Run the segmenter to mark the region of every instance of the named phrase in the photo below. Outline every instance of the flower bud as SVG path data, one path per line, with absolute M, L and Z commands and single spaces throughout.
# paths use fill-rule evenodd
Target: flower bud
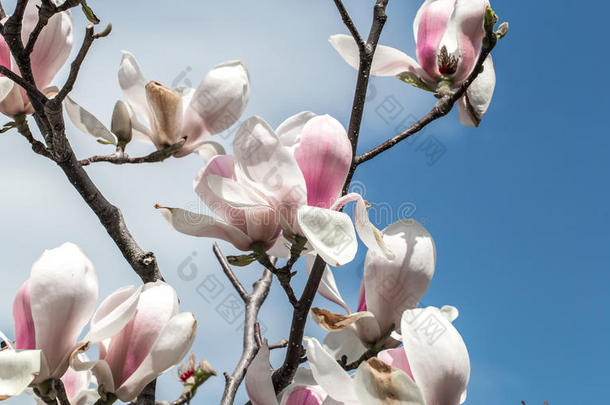
M 116 102 L 113 112 L 111 123 L 111 131 L 117 138 L 119 145 L 123 147 L 132 140 L 132 125 L 129 110 L 127 106 L 123 101 L 120 100 Z

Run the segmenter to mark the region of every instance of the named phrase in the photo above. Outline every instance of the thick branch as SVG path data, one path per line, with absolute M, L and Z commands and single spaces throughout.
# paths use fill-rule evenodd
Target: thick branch
M 187 138 L 184 138 L 174 144 L 153 152 L 148 155 L 140 157 L 131 157 L 123 152 L 116 153 L 111 155 L 99 156 L 94 156 L 80 161 L 81 166 L 86 166 L 98 162 L 105 162 L 118 165 L 127 164 L 131 164 L 152 163 L 161 162 L 172 156 L 177 151 L 182 148 Z
M 239 387 L 245 376 L 247 369 L 256 355 L 259 348 L 256 337 L 256 329 L 258 313 L 269 292 L 272 283 L 273 275 L 270 271 L 266 269 L 261 278 L 254 284 L 253 293 L 243 296 L 239 289 L 240 294 L 246 305 L 245 320 L 243 342 L 243 351 L 239 361 L 235 369 L 231 375 L 225 373 L 226 383 L 221 405 L 232 405 Z M 225 266 L 230 269 L 219 249 L 215 247 L 214 251 L 224 270 Z M 234 286 L 241 286 L 241 283 L 233 281 L 233 277 L 237 280 L 232 270 L 226 273 Z
M 304 350 L 302 346 L 304 331 L 310 309 L 322 278 L 326 265 L 323 259 L 319 256 L 317 256 L 303 293 L 297 304 L 293 313 L 291 328 L 287 350 L 284 362 L 280 368 L 273 373 L 273 381 L 276 392 L 279 392 L 287 386 L 291 382 L 304 354 Z
M 66 392 L 63 382 L 59 379 L 58 379 L 54 381 L 54 389 L 58 400 L 60 405 L 71 405 Z

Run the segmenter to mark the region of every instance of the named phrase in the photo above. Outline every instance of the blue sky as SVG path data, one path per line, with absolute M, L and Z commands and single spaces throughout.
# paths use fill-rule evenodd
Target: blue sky
M 469 403 L 518 404 L 521 399 L 535 405 L 549 399 L 551 405 L 600 402 L 607 394 L 607 363 L 610 359 L 607 290 L 610 285 L 608 246 L 610 242 L 610 192 L 606 184 L 609 170 L 608 103 L 603 67 L 610 62 L 601 41 L 607 29 L 594 19 L 610 11 L 606 2 L 543 2 L 494 1 L 493 8 L 512 28 L 494 52 L 498 82 L 493 103 L 480 129 L 461 128 L 455 114 L 432 124 L 416 142 L 402 144 L 358 169 L 354 181 L 370 202 L 392 206 L 393 218 L 378 218 L 381 229 L 403 212 L 424 223 L 437 242 L 438 268 L 424 305 L 456 305 L 462 314 L 455 324 L 468 345 L 472 363 Z M 89 2 L 102 20 L 114 23 L 113 35 L 95 43 L 72 96 L 107 123 L 115 100 L 121 96 L 116 76 L 122 48 L 134 52 L 148 78 L 168 84 L 186 80 L 196 85 L 210 67 L 228 59 L 242 59 L 251 71 L 252 99 L 244 116 L 261 115 L 275 126 L 288 116 L 303 110 L 332 114 L 347 126 L 356 76 L 327 43 L 329 35 L 346 32 L 331 1 L 181 1 L 170 5 L 156 1 Z M 156 203 L 192 208 L 198 203 L 190 183 L 203 161 L 192 156 L 159 164 L 133 167 L 94 166 L 87 170 L 109 198 L 123 209 L 128 224 L 143 247 L 156 251 L 165 278 L 179 291 L 182 310 L 195 312 L 200 324 L 195 351 L 220 371 L 231 370 L 239 357 L 241 338 L 237 322 L 225 321 L 215 309 L 230 291 L 211 255 L 211 242 L 174 233 L 152 207 Z M 82 246 L 97 267 L 103 296 L 122 285 L 139 282 L 96 220 L 55 166 L 32 153 L 20 137 L 11 133 L 0 135 L 1 243 L 4 267 L 0 298 L 0 330 L 12 330 L 11 301 L 41 251 L 69 240 Z M 374 78 L 362 130 L 360 152 L 395 134 L 403 122 L 425 114 L 434 102 L 433 97 L 390 78 Z M 389 19 L 380 42 L 415 54 L 411 25 L 419 1 L 390 0 Z M 288 334 L 290 309 L 277 285 L 261 313 L 270 342 Z M 365 249 L 354 262 L 334 272 L 348 304 L 356 303 Z M 79 156 L 111 152 L 70 126 L 70 138 Z M 345 1 L 362 32 L 368 31 L 372 1 Z M 199 401 L 219 402 L 224 380 L 220 376 L 201 388 Z M 162 379 L 160 398 L 172 400 L 181 389 L 170 374 Z M 420 146 L 427 140 L 438 142 L 445 152 L 433 163 Z M 239 270 L 245 281 L 254 280 L 259 271 L 255 267 Z M 215 282 L 220 295 L 213 299 L 203 288 Z M 85 26 L 79 12 L 75 17 L 78 40 Z M 306 333 L 311 336 L 323 336 L 317 325 L 308 325 Z M 197 268 L 191 281 L 183 268 L 192 262 Z M 148 152 L 146 145 L 129 145 L 133 154 Z M 297 291 L 305 283 L 302 274 L 297 277 Z M 9 403 L 27 403 L 23 397 Z M 226 254 L 234 251 L 223 243 Z

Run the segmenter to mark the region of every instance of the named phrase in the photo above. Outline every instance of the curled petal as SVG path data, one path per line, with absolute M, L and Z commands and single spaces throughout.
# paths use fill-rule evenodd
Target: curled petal
M 325 338 L 323 343 L 326 350 L 334 356 L 337 360 L 341 360 L 343 356 L 347 356 L 347 362 L 350 363 L 359 359 L 369 348 L 362 341 L 355 327 L 353 325 L 340 331 L 328 333 Z
M 121 331 L 123 328 L 135 315 L 142 287 L 127 286 L 117 290 L 104 300 L 92 318 L 90 330 L 83 341 L 100 342 L 110 338 Z
M 204 141 L 197 146 L 194 150 L 205 162 L 209 162 L 212 158 L 218 155 L 225 155 L 226 151 L 222 145 L 216 142 L 210 141 Z
M 324 399 L 322 394 L 313 388 L 311 387 L 297 387 L 287 394 L 285 402 L 283 401 L 282 405 L 321 405 Z
M 417 307 L 418 303 L 427 291 L 435 270 L 436 253 L 433 239 L 423 226 L 413 220 L 403 220 L 388 226 L 383 232 L 383 238 L 386 244 L 395 254 L 395 258 L 391 260 L 372 251 L 367 252 L 363 281 L 366 299 L 367 309 L 375 314 L 381 328 L 382 334 L 398 328 L 404 310 Z
M 335 210 L 341 210 L 346 203 L 353 201 L 357 202 L 354 212 L 355 226 L 359 236 L 365 245 L 371 250 L 376 252 L 377 254 L 382 255 L 391 260 L 395 257 L 394 253 L 387 246 L 380 231 L 372 224 L 369 218 L 367 207 L 368 203 L 357 193 L 350 193 L 340 198 L 333 204 L 332 209 Z
M 357 395 L 362 404 L 373 405 L 382 405 L 390 403 L 397 405 L 427 405 L 418 387 L 410 377 L 401 370 L 393 367 L 374 357 L 363 363 L 359 367 L 354 377 L 354 383 Z
M 458 115 L 461 123 L 466 126 L 474 127 L 478 127 L 491 102 L 495 88 L 496 78 L 492 56 L 488 55 L 483 65 L 484 69 L 471 84 L 466 93 L 458 102 Z
M 221 222 L 210 216 L 199 214 L 177 208 L 172 208 L 157 206 L 161 211 L 164 217 L 173 228 L 182 233 L 193 236 L 202 237 L 208 237 L 221 239 L 231 243 L 237 248 L 243 251 L 249 251 L 253 241 L 250 237 L 234 226 Z
M 187 142 L 177 156 L 188 154 L 202 141 L 207 137 L 221 132 L 227 129 L 237 122 L 247 105 L 250 91 L 249 74 L 244 64 L 240 61 L 229 61 L 215 67 L 206 75 L 191 97 L 189 105 L 185 111 L 183 130 L 182 135 L 187 137 Z
M 424 3 L 418 11 L 414 26 L 416 26 L 417 30 L 415 37 L 417 45 L 417 57 L 423 68 L 433 79 L 437 80 L 440 76 L 437 60 L 441 42 L 447 31 L 448 23 L 454 9 L 455 0 L 432 0 Z M 449 51 L 455 51 L 455 48 Z
M 0 351 L 0 401 L 21 394 L 38 375 L 41 368 L 41 358 L 42 354 L 40 350 L 33 350 L 17 351 L 9 349 Z
M 269 405 L 278 404 L 272 381 L 272 374 L 273 370 L 269 361 L 269 348 L 265 342 L 259 349 L 257 354 L 251 364 L 246 373 L 245 382 L 247 393 L 253 405 Z
M 98 281 L 96 272 L 92 264 L 79 247 L 70 243 L 66 243 L 56 249 L 48 250 L 33 265 L 29 283 L 30 291 L 30 302 L 36 335 L 36 348 L 41 349 L 48 364 L 50 376 L 40 376 L 41 380 L 49 378 L 58 378 L 62 376 L 68 366 L 68 359 L 83 328 L 88 322 L 95 309 L 98 296 Z
M 64 102 L 64 107 L 68 116 L 73 124 L 84 133 L 91 135 L 94 137 L 102 139 L 115 145 L 117 144 L 117 137 L 111 132 L 92 114 L 83 108 L 68 96 Z
M 450 405 L 456 405 L 460 404 L 466 390 L 470 373 L 470 363 L 467 349 L 459 333 L 437 307 L 406 310 L 402 317 L 401 328 L 405 352 L 414 378 L 428 404 L 440 403 Z
M 318 254 L 329 264 L 333 266 L 340 266 L 350 262 L 355 256 L 358 246 L 355 231 L 353 225 L 349 216 L 344 213 L 316 207 L 302 206 L 298 210 L 298 224 L 302 233 Z
M 349 315 L 335 314 L 323 309 L 314 307 L 310 310 L 310 314 L 315 322 L 324 329 L 331 332 L 340 331 L 355 323 L 362 318 L 368 317 L 370 318 L 374 318 L 373 314 L 369 312 L 362 312 L 354 313 Z
M 403 348 L 396 348 L 382 351 L 376 356 L 385 363 L 395 368 L 399 369 L 403 371 L 413 379 L 413 377 L 405 351 Z

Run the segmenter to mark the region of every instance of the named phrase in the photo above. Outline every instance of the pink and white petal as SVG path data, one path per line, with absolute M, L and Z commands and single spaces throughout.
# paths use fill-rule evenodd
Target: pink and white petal
M 361 195 L 355 193 L 351 193 L 341 197 L 330 207 L 334 210 L 340 210 L 347 203 L 353 201 L 357 202 L 354 211 L 354 224 L 360 238 L 369 249 L 389 259 L 393 259 L 395 256 L 391 249 L 386 246 L 381 233 L 370 221 L 367 208 L 367 202 L 365 202 Z
M 244 211 L 233 207 L 223 199 L 217 196 L 210 188 L 208 182 L 208 176 L 215 175 L 229 179 L 235 180 L 235 170 L 234 157 L 230 155 L 220 155 L 211 159 L 204 168 L 200 170 L 194 181 L 193 186 L 195 191 L 208 208 L 227 222 L 245 232 L 247 231 L 245 215 Z
M 157 140 L 157 138 L 147 126 L 139 120 L 139 119 L 136 115 L 134 108 L 127 102 L 125 104 L 129 112 L 132 128 L 132 132 L 133 138 L 141 142 L 154 145 Z
M 135 315 L 142 287 L 126 286 L 115 291 L 103 301 L 91 320 L 90 329 L 83 341 L 100 342 L 110 338 L 121 331 L 123 328 Z
M 323 343 L 324 347 L 335 359 L 340 360 L 343 356 L 347 356 L 348 363 L 358 360 L 369 348 L 361 340 L 354 326 L 350 326 L 340 331 L 327 333 Z
M 272 381 L 272 374 L 273 370 L 270 364 L 269 357 L 269 348 L 265 342 L 259 349 L 246 374 L 245 383 L 247 394 L 253 405 L 273 405 L 278 403 Z
M 88 390 L 83 390 L 75 397 L 70 400 L 71 405 L 92 405 L 96 403 L 100 396 L 97 390 L 93 389 L 86 389 Z
M 373 405 L 382 405 L 390 403 L 397 405 L 427 405 L 420 390 L 413 380 L 402 370 L 389 366 L 377 358 L 372 358 L 360 365 L 354 376 L 354 384 L 357 395 L 362 404 Z
M 290 242 L 281 234 L 275 242 L 273 246 L 267 251 L 268 255 L 279 258 L 286 258 L 284 259 L 290 258 L 291 254 L 290 249 Z
M 85 390 L 89 387 L 91 380 L 91 371 L 77 371 L 71 368 L 68 368 L 65 374 L 61 377 L 68 399 L 72 401 L 81 391 Z
M 483 65 L 484 69 L 477 77 L 467 90 L 466 95 L 461 98 L 458 102 L 458 116 L 463 126 L 478 127 L 491 102 L 495 88 L 496 79 L 493 61 L 491 55 L 488 55 Z
M 417 44 L 417 42 L 420 22 L 423 15 L 430 3 L 437 1 L 438 0 L 425 0 L 417 11 L 416 16 L 414 20 L 413 25 L 414 38 Z
M 304 111 L 293 116 L 287 119 L 276 129 L 276 133 L 283 145 L 289 147 L 297 146 L 300 141 L 301 134 L 305 125 L 313 118 L 317 116 L 315 113 L 308 111 Z
M 343 186 L 351 165 L 352 155 L 352 148 L 345 129 L 341 123 L 329 115 L 313 117 L 303 126 L 298 144 L 294 150 L 294 156 L 305 179 L 307 190 L 307 204 L 315 207 L 329 208 L 341 194 Z
M 30 282 L 28 279 L 19 290 L 13 302 L 13 312 L 15 335 L 15 343 L 16 349 L 20 350 L 27 349 L 31 350 L 36 349 L 36 340 L 34 320 L 33 320 L 30 301 Z
M 72 16 L 69 10 L 56 14 L 50 18 L 48 22 L 39 35 L 30 57 L 31 61 L 32 71 L 37 87 L 41 89 L 49 86 L 55 76 L 66 62 L 72 49 L 73 37 L 73 27 Z M 38 22 L 39 18 L 38 13 L 38 7 L 42 4 L 40 0 L 28 2 L 23 21 L 22 38 L 25 44 L 30 34 Z
M 95 309 L 98 296 L 98 281 L 96 272 L 92 264 L 79 247 L 71 243 L 65 243 L 59 247 L 46 251 L 33 265 L 29 284 L 30 290 L 30 302 L 36 335 L 36 347 L 42 350 L 47 361 L 51 375 L 46 378 L 59 378 L 65 371 L 68 365 L 68 356 L 72 351 L 83 328 L 88 322 Z
M 358 312 L 367 310 L 366 300 L 365 293 L 364 284 L 364 280 L 362 280 L 359 292 L 359 297 L 357 311 Z
M 186 355 L 190 349 L 195 338 L 197 323 L 192 313 L 180 313 L 172 317 L 168 322 L 164 323 L 164 327 L 158 336 L 147 357 L 145 357 L 140 365 L 116 391 L 117 396 L 121 401 L 126 402 L 132 401 L 142 390 L 148 383 L 179 363 Z
M 353 260 L 356 254 L 358 248 L 358 244 L 353 224 L 349 216 L 344 213 L 322 208 L 306 206 L 301 206 L 298 210 L 297 221 L 302 235 L 305 236 L 314 249 L 326 262 L 332 266 L 341 266 Z
M 0 103 L 1 103 L 8 97 L 15 86 L 17 86 L 14 81 L 4 76 L 0 76 Z M 1 62 L 0 65 L 2 65 Z
M 323 403 L 325 395 L 324 395 L 313 387 L 300 386 L 295 388 L 289 392 L 286 393 L 282 401 L 282 405 L 320 405 Z
M 437 58 L 441 46 L 441 42 L 446 38 L 446 34 L 448 30 L 448 25 L 454 8 L 455 0 L 437 0 L 425 3 L 418 13 L 419 18 L 416 20 L 418 24 L 418 29 L 416 34 L 417 52 L 417 57 L 423 69 L 435 80 L 440 77 Z M 448 46 L 450 53 L 455 50 Z M 442 45 L 447 45 L 444 41 Z
M 298 206 L 307 203 L 307 190 L 305 180 L 291 149 L 283 145 L 278 137 L 267 123 L 262 118 L 254 116 L 248 119 L 240 126 L 233 143 L 236 166 L 236 174 L 238 181 L 244 181 L 271 201 L 275 208 L 281 212 L 287 219 L 288 223 L 295 224 L 295 214 Z
M 404 72 L 411 72 L 416 74 L 426 81 L 430 81 L 430 78 L 417 62 L 412 58 L 401 51 L 387 46 L 378 45 L 375 53 L 371 70 L 371 75 L 376 76 L 395 76 Z M 358 71 L 359 67 L 359 51 L 357 45 L 352 37 L 344 34 L 332 35 L 329 40 L 331 44 L 349 65 Z
M 167 284 L 161 281 L 145 284 L 140 295 L 136 314 L 120 333 L 113 337 L 107 349 L 107 353 L 104 359 L 110 366 L 116 387 L 120 386 L 135 373 L 149 356 L 157 340 L 166 326 L 177 313 L 178 309 L 178 300 L 175 290 Z
M 388 349 L 381 352 L 377 355 L 378 358 L 387 364 L 395 368 L 399 369 L 403 371 L 413 379 L 413 377 L 405 351 L 403 348 L 396 348 L 394 349 Z
M 281 398 L 280 405 L 286 405 L 291 393 L 296 390 L 300 388 L 306 388 L 310 389 L 314 391 L 318 394 L 323 397 L 327 396 L 326 394 L 317 384 L 310 369 L 299 367 L 296 372 L 292 383 L 287 387 L 280 393 Z
M 326 266 L 318 289 L 319 294 L 330 301 L 344 308 L 348 315 L 351 313 L 350 309 L 344 301 L 337 287 L 335 279 L 331 270 L 328 266 Z M 309 254 L 306 257 L 306 269 L 308 274 L 310 274 L 315 261 L 315 255 Z
M 68 96 L 64 102 L 64 107 L 67 114 L 71 121 L 79 130 L 96 138 L 102 139 L 115 145 L 117 144 L 117 137 L 93 115 L 78 104 Z
M 39 373 L 41 368 L 41 360 L 42 352 L 39 350 L 33 350 L 17 351 L 9 349 L 0 351 L 0 401 L 21 394 L 36 377 Z
M 140 118 L 146 120 L 150 125 L 150 114 L 146 94 L 146 86 L 148 82 L 145 78 L 137 61 L 134 55 L 127 51 L 122 51 L 122 58 L 119 69 L 118 76 L 120 86 L 128 103 L 134 111 Z
M 374 251 L 369 251 L 366 256 L 364 268 L 364 286 L 367 306 L 368 310 L 375 314 L 380 326 L 382 334 L 391 331 L 393 324 L 395 329 L 399 328 L 403 311 L 417 307 L 418 303 L 427 291 L 435 270 L 436 255 L 434 241 L 426 229 L 414 220 L 402 220 L 388 226 L 383 232 L 383 238 L 386 244 L 395 254 L 395 258 L 390 260 Z
M 26 101 L 29 105 L 29 101 L 20 87 L 11 80 L 6 77 L 0 77 L 0 81 L 2 82 L 3 91 L 5 94 L 4 99 L 0 103 L 0 111 L 1 113 L 10 117 L 27 112 L 27 110 L 25 103 Z
M 244 251 L 248 251 L 253 241 L 249 236 L 236 227 L 217 220 L 212 217 L 192 212 L 177 208 L 172 208 L 157 206 L 161 211 L 164 217 L 173 228 L 179 232 L 192 236 L 216 238 L 224 240 L 231 243 L 238 249 Z
M 447 46 L 449 53 L 459 52 L 460 60 L 456 71 L 452 78 L 453 86 L 458 87 L 468 77 L 474 67 L 482 46 L 483 38 L 485 34 L 484 27 L 484 21 L 488 0 L 456 0 L 454 9 L 448 24 L 447 31 L 442 40 L 442 45 Z
M 408 310 L 403 314 L 401 327 L 405 352 L 414 378 L 428 404 L 440 403 L 450 405 L 456 405 L 460 404 L 467 386 L 470 374 L 470 362 L 467 349 L 459 333 L 445 317 L 438 308 L 430 307 Z
M 348 404 L 357 403 L 357 398 L 353 382 L 349 374 L 339 365 L 334 357 L 321 346 L 317 339 L 305 337 L 304 341 L 307 357 L 311 370 L 316 381 L 325 392 L 334 399 Z
M 176 156 L 180 156 L 190 153 L 194 147 L 207 137 L 222 132 L 236 123 L 241 116 L 249 100 L 250 87 L 249 74 L 244 64 L 240 61 L 229 61 L 214 67 L 204 78 L 191 97 L 189 105 L 185 113 L 182 135 L 187 137 L 187 142 Z

